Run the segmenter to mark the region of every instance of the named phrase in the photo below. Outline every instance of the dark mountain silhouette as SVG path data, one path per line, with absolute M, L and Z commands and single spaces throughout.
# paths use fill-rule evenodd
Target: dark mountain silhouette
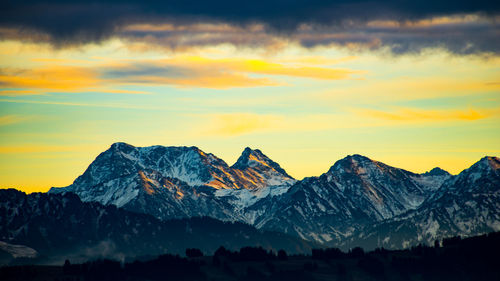
M 54 257 L 69 256 L 83 259 L 101 257 L 120 259 L 130 256 L 155 255 L 167 252 L 183 254 L 186 248 L 198 248 L 207 253 L 211 253 L 222 245 L 230 249 L 235 249 L 245 246 L 261 246 L 267 249 L 285 249 L 291 252 L 308 252 L 314 244 L 280 233 L 260 231 L 251 226 L 241 223 L 222 222 L 209 217 L 161 221 L 149 215 L 130 212 L 113 206 L 104 206 L 96 202 L 86 203 L 81 201 L 77 195 L 71 193 L 61 194 L 52 194 L 36 193 L 28 195 L 15 189 L 0 190 L 0 239 L 14 245 L 22 245 L 36 250 L 40 256 Z

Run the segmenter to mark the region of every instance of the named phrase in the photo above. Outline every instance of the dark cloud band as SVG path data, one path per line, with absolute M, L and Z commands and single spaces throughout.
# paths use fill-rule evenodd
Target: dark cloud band
M 307 47 L 335 44 L 345 46 L 353 43 L 372 48 L 379 46 L 389 46 L 393 52 L 400 53 L 416 51 L 429 47 L 443 47 L 455 53 L 499 52 L 499 30 L 498 19 L 500 11 L 499 1 L 480 0 L 476 1 L 395 1 L 352 1 L 340 0 L 334 1 L 306 0 L 290 1 L 280 0 L 232 1 L 226 0 L 204 1 L 196 0 L 176 1 L 142 0 L 116 1 L 112 0 L 100 1 L 90 1 L 35 0 L 15 1 L 11 0 L 6 3 L 0 11 L 0 37 L 13 39 L 37 41 L 47 41 L 59 47 L 97 42 L 116 36 L 136 40 L 148 39 L 151 43 L 164 44 L 169 47 L 179 47 L 175 40 L 180 31 L 172 32 L 155 32 L 144 30 L 138 32 L 124 31 L 124 27 L 134 24 L 155 24 L 170 23 L 174 25 L 191 25 L 195 23 L 225 23 L 245 30 L 252 24 L 263 24 L 266 30 L 247 34 L 251 39 L 244 40 L 240 34 L 235 33 L 233 38 L 222 32 L 206 32 L 207 36 L 202 40 L 191 40 L 193 46 L 222 43 L 260 45 L 275 44 L 275 37 L 292 39 Z M 429 26 L 419 29 L 402 27 L 373 29 L 368 23 L 375 21 L 413 22 L 438 16 L 462 15 L 464 14 L 476 14 L 491 21 L 478 25 L 473 22 L 456 25 Z M 300 30 L 303 25 L 313 27 L 306 31 Z M 181 32 L 197 34 L 189 29 Z

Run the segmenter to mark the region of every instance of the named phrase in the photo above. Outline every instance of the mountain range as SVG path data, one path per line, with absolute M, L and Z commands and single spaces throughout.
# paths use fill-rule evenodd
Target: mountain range
M 431 243 L 436 239 L 458 235 L 470 236 L 500 230 L 500 160 L 496 157 L 485 157 L 458 175 L 452 175 L 438 167 L 420 175 L 358 155 L 350 155 L 338 161 L 325 173 L 319 176 L 296 180 L 275 162 L 258 149 L 245 148 L 235 164 L 231 166 L 211 153 L 206 153 L 196 147 L 167 147 L 161 146 L 137 147 L 124 143 L 115 143 L 95 159 L 83 174 L 69 186 L 61 188 L 53 188 L 44 196 L 60 198 L 74 194 L 90 208 L 105 208 L 112 207 L 129 215 L 139 213 L 160 224 L 173 220 L 187 220 L 197 217 L 209 217 L 219 221 L 244 223 L 259 233 L 266 231 L 282 233 L 297 239 L 287 245 L 315 243 L 346 248 L 361 245 L 367 248 L 383 247 L 390 248 L 400 248 L 422 243 Z M 72 217 L 62 216 L 60 220 L 67 220 Z M 4 212 L 1 219 L 9 215 Z

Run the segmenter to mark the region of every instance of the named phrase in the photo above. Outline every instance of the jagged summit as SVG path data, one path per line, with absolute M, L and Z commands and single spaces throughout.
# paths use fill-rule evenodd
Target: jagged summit
M 356 153 L 339 160 L 325 173 L 318 177 L 310 177 L 298 182 L 290 188 L 289 192 L 278 202 L 277 213 L 263 223 L 264 227 L 284 230 L 304 238 L 325 242 L 330 241 L 335 241 L 351 234 L 353 229 L 384 220 L 418 207 L 429 194 L 429 189 L 415 179 L 416 174 L 381 163 Z
M 469 172 L 476 171 L 476 172 L 481 171 L 498 171 L 500 168 L 500 158 L 499 158 L 495 156 L 484 156 L 482 158 L 467 169 L 461 172 L 461 174 L 465 172 Z
M 349 155 L 344 158 L 344 159 L 348 160 L 365 161 L 371 161 L 369 162 L 374 161 L 369 158 L 363 155 L 357 154 L 352 154 L 354 155 Z
M 88 186 L 96 186 L 117 178 L 135 174 L 139 171 L 144 170 L 151 170 L 159 172 L 162 176 L 167 177 L 176 178 L 185 182 L 191 185 L 218 184 L 224 180 L 224 187 L 231 188 L 238 188 L 234 183 L 232 177 L 227 175 L 230 168 L 223 160 L 218 158 L 211 154 L 208 154 L 196 147 L 176 146 L 162 146 L 158 145 L 146 147 L 138 147 L 122 142 L 113 143 L 110 148 L 99 155 L 90 165 L 83 175 L 75 180 L 74 184 L 79 185 L 84 183 Z
M 481 165 L 483 165 L 487 164 L 493 170 L 499 170 L 500 168 L 500 158 L 493 156 L 485 156 L 477 163 Z
M 243 169 L 260 164 L 260 162 L 262 162 L 266 163 L 270 159 L 266 156 L 258 149 L 253 150 L 249 147 L 246 147 L 240 156 L 232 167 L 233 168 L 239 169 Z
M 285 170 L 281 168 L 279 164 L 275 162 L 265 155 L 261 150 L 257 149 L 253 149 L 246 147 L 239 158 L 232 167 L 233 169 L 244 170 L 249 168 L 258 169 L 273 170 L 278 173 L 288 178 L 293 179 L 289 174 L 287 174 Z
M 357 154 L 351 154 L 353 155 L 348 155 L 342 159 L 341 159 L 336 162 L 340 161 L 355 162 L 373 162 L 373 160 L 363 155 Z
M 424 201 L 418 208 L 388 220 L 380 224 L 370 226 L 355 234 L 350 242 L 362 245 L 370 244 L 380 247 L 404 248 L 419 243 L 426 243 L 430 244 L 436 239 L 459 235 L 464 237 L 486 233 L 493 231 L 500 231 L 500 210 L 499 206 L 500 198 L 500 159 L 496 157 L 483 157 L 483 158 L 456 176 L 448 175 L 447 180 Z
M 135 146 L 129 144 L 124 142 L 117 142 L 113 143 L 110 147 L 110 149 L 116 150 L 120 150 L 128 148 L 135 148 Z
M 449 180 L 446 184 L 446 188 L 440 189 L 437 193 L 433 194 L 433 198 L 441 197 L 445 194 L 459 194 L 484 192 L 485 190 L 500 191 L 500 159 L 497 157 L 485 156 L 469 168 L 464 170 L 458 175 Z
M 247 193 L 241 193 L 243 199 L 253 198 L 257 196 L 264 197 L 269 194 L 274 195 L 275 191 L 266 190 L 260 194 L 253 193 L 258 190 L 276 187 L 287 187 L 296 182 L 279 165 L 271 160 L 259 150 L 246 149 L 239 162 L 238 168 L 229 167 L 226 162 L 210 153 L 206 153 L 197 147 L 175 146 L 160 146 L 138 147 L 122 142 L 118 142 L 111 145 L 109 149 L 99 154 L 83 174 L 76 179 L 72 185 L 61 188 L 52 188 L 49 193 L 73 192 L 79 195 L 83 201 L 95 201 L 150 213 L 162 218 L 177 217 L 188 217 L 208 214 L 225 219 L 236 220 L 233 216 L 234 211 L 228 211 L 221 204 L 228 204 L 208 201 L 216 190 L 247 190 L 253 192 Z M 219 192 L 217 196 L 222 197 L 227 193 Z
M 123 142 L 116 142 L 111 145 L 109 149 L 103 153 L 109 152 L 114 153 L 133 154 L 137 154 L 137 152 L 144 154 L 154 153 L 157 154 L 163 154 L 172 152 L 178 154 L 190 152 L 195 154 L 199 154 L 203 158 L 216 158 L 213 154 L 204 152 L 196 146 L 167 146 L 157 145 L 142 147 L 137 147 L 133 145 Z M 222 159 L 216 159 L 220 161 L 225 163 Z
M 352 171 L 356 171 L 363 172 L 365 167 L 373 165 L 379 162 L 373 160 L 365 156 L 357 154 L 352 154 L 354 155 L 349 155 L 335 162 L 333 166 L 332 165 L 327 173 L 335 173 L 338 171 L 345 171 L 343 170 Z M 384 165 L 386 164 L 381 164 Z
M 432 169 L 431 170 L 426 172 L 420 175 L 427 176 L 448 176 L 451 174 L 445 170 L 444 170 L 439 167 L 436 167 Z

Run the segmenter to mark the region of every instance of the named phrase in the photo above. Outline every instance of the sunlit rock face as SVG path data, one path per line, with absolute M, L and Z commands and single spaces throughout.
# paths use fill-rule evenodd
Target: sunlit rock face
M 82 188 L 94 187 L 114 179 L 136 173 L 141 170 L 154 171 L 164 177 L 175 178 L 193 186 L 210 186 L 215 188 L 232 189 L 251 189 L 265 186 L 267 180 L 266 175 L 260 175 L 254 171 L 272 172 L 275 168 L 266 169 L 260 166 L 276 164 L 279 171 L 271 175 L 273 176 L 282 173 L 283 180 L 294 180 L 275 163 L 259 152 L 246 149 L 237 164 L 244 161 L 245 156 L 251 158 L 250 162 L 245 162 L 253 165 L 247 167 L 240 165 L 238 169 L 231 169 L 224 161 L 209 153 L 205 153 L 196 147 L 166 147 L 162 146 L 136 147 L 123 143 L 115 143 L 106 151 L 100 154 L 84 173 L 69 187 L 75 190 Z M 258 159 L 255 155 L 259 155 Z
M 259 150 L 260 149 L 253 150 L 247 147 L 237 161 L 232 167 L 234 171 L 242 176 L 242 178 L 246 180 L 245 186 L 260 188 L 269 186 L 284 185 L 289 185 L 294 183 L 296 181 L 289 175 L 275 162 L 270 159 Z
M 83 201 L 94 201 L 104 204 L 111 204 L 131 210 L 151 214 L 162 219 L 202 216 L 210 216 L 218 219 L 250 222 L 254 219 L 245 213 L 245 209 L 265 197 L 270 197 L 283 192 L 296 181 L 279 166 L 259 150 L 246 148 L 233 167 L 229 167 L 225 162 L 212 154 L 206 153 L 195 147 L 166 147 L 162 146 L 138 147 L 123 143 L 115 143 L 109 149 L 98 156 L 81 176 L 77 178 L 73 184 L 64 188 L 52 188 L 49 193 L 72 192 L 78 194 Z

